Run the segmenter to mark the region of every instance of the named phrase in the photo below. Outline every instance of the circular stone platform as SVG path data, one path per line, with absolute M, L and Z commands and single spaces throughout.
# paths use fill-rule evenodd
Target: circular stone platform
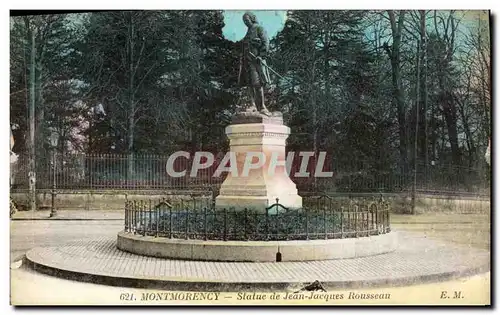
M 244 290 L 288 290 L 318 280 L 327 288 L 339 288 L 390 285 L 404 285 L 432 281 L 441 281 L 487 271 L 490 267 L 490 255 L 488 251 L 465 247 L 428 239 L 418 234 L 406 232 L 398 232 L 398 248 L 391 253 L 359 258 L 321 261 L 256 263 L 248 262 L 219 262 L 176 260 L 149 257 L 133 254 L 117 249 L 115 238 L 106 238 L 91 240 L 83 240 L 67 246 L 34 248 L 26 253 L 26 261 L 38 271 L 79 281 L 87 281 L 125 287 L 165 288 L 171 290 L 233 291 Z
M 124 232 L 119 232 L 117 240 L 117 247 L 122 250 L 136 254 L 162 258 L 189 260 L 245 262 L 270 262 L 311 261 L 356 258 L 393 252 L 397 247 L 397 236 L 396 232 L 367 237 L 320 240 L 262 241 L 213 241 L 173 239 L 161 237 L 145 236 Z

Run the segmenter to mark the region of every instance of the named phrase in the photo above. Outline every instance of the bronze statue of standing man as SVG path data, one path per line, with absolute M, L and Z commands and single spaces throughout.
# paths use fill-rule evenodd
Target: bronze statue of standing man
M 247 87 L 253 108 L 254 107 L 263 114 L 270 116 L 270 113 L 265 105 L 264 90 L 271 82 L 265 58 L 266 58 L 269 50 L 269 40 L 263 27 L 259 25 L 255 14 L 247 11 L 243 16 L 243 21 L 248 28 L 247 32 L 242 41 L 242 53 L 240 61 L 240 68 L 238 78 L 239 85 Z

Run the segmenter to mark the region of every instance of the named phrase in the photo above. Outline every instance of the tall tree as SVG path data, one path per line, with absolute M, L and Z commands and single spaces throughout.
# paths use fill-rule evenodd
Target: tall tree
M 133 154 L 136 150 L 137 134 L 137 124 L 141 119 L 145 119 L 148 105 L 158 102 L 169 101 L 168 94 L 164 97 L 160 94 L 160 83 L 166 72 L 166 67 L 172 66 L 177 58 L 178 51 L 168 49 L 177 44 L 179 38 L 175 36 L 175 26 L 168 18 L 168 13 L 159 11 L 123 11 L 91 14 L 85 22 L 87 31 L 83 40 L 77 50 L 81 52 L 84 61 L 80 64 L 81 81 L 85 82 L 85 100 L 91 108 L 102 103 L 109 120 L 109 132 L 106 136 L 114 137 L 113 146 L 129 155 L 128 170 L 129 176 L 133 175 Z
M 401 162 L 400 165 L 402 171 L 404 172 L 408 166 L 407 147 L 406 116 L 406 108 L 401 75 L 401 41 L 405 18 L 405 11 L 400 11 L 397 15 L 394 11 L 390 10 L 388 12 L 392 35 L 392 46 L 384 42 L 384 47 L 391 61 L 393 93 L 394 97 L 393 100 L 396 107 L 399 127 L 399 149 Z
M 31 208 L 35 209 L 34 191 L 37 178 L 44 175 L 48 171 L 46 167 L 47 153 L 49 146 L 48 139 L 49 129 L 55 127 L 55 116 L 46 100 L 51 88 L 63 80 L 67 80 L 66 54 L 68 45 L 71 41 L 71 31 L 67 29 L 67 15 L 41 15 L 39 16 L 24 16 L 11 18 L 11 47 L 16 53 L 11 60 L 12 77 L 11 82 L 11 100 L 13 113 L 17 114 L 13 121 L 19 128 L 15 128 L 18 139 L 25 138 L 25 146 L 20 145 L 15 149 L 22 153 L 28 153 L 29 169 L 28 175 L 30 188 Z
M 453 86 L 455 70 L 452 64 L 453 57 L 456 49 L 455 40 L 457 29 L 459 25 L 459 21 L 455 17 L 451 10 L 446 18 L 440 15 L 435 10 L 434 15 L 434 34 L 435 38 L 434 43 L 434 60 L 437 72 L 437 81 L 439 89 L 438 102 L 446 124 L 448 134 L 448 138 L 451 148 L 453 162 L 459 166 L 461 162 L 461 153 L 459 147 L 457 125 L 457 114 L 456 103 L 453 94 Z

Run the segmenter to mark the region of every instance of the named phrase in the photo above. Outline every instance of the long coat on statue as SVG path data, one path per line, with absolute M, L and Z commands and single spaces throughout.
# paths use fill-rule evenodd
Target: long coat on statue
M 263 27 L 255 23 L 248 30 L 242 41 L 242 56 L 240 62 L 240 68 L 238 78 L 238 82 L 240 86 L 246 86 L 257 87 L 266 86 L 271 83 L 269 73 L 265 59 L 269 50 L 269 40 Z

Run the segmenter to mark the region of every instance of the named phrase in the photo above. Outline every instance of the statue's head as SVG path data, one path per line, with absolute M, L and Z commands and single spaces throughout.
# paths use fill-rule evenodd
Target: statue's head
M 249 27 L 254 24 L 258 23 L 257 20 L 256 16 L 254 13 L 250 12 L 246 12 L 243 16 L 243 20 L 246 26 Z

